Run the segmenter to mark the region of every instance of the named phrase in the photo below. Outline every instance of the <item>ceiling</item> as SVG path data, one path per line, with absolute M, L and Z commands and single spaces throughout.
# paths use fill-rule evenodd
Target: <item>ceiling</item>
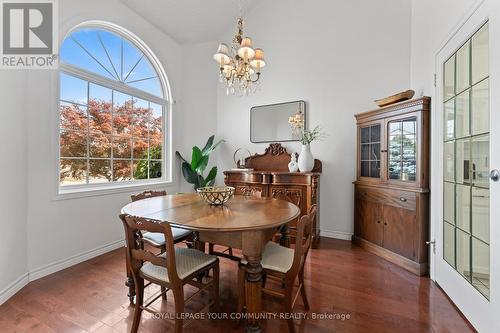
M 233 25 L 236 27 L 236 19 L 239 15 L 240 9 L 239 0 L 126 0 L 120 0 L 127 6 L 153 24 L 162 31 L 181 43 L 190 43 L 217 40 Z M 254 7 L 260 0 L 242 0 L 243 15 Z

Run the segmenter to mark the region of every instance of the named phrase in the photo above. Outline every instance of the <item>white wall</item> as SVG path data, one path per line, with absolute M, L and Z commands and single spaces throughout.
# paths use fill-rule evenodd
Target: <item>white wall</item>
M 240 146 L 248 147 L 252 152 L 263 152 L 267 144 L 249 144 L 249 111 L 251 106 L 302 99 L 306 101 L 309 128 L 319 124 L 328 135 L 327 139 L 312 144 L 312 151 L 315 157 L 323 161 L 323 173 L 321 181 L 321 231 L 323 235 L 350 239 L 353 229 L 353 182 L 355 178 L 355 146 L 356 130 L 354 114 L 376 108 L 373 100 L 409 88 L 410 48 L 410 1 L 392 0 L 311 1 L 299 0 L 276 0 L 262 2 L 246 15 L 246 24 L 245 34 L 252 37 L 256 47 L 264 48 L 269 65 L 263 69 L 261 91 L 249 97 L 226 97 L 224 89 L 218 88 L 218 134 L 228 141 L 221 151 L 219 165 L 224 169 L 233 168 L 232 153 Z M 286 144 L 290 151 L 300 151 L 299 143 Z M 236 27 L 232 26 L 224 37 L 229 43 Z
M 24 107 L 26 99 L 30 97 L 30 93 L 26 88 L 27 76 L 25 71 L 5 70 L 0 70 L 0 96 L 2 115 L 0 123 L 0 141 L 2 145 L 0 152 L 0 173 L 2 177 L 2 183 L 0 187 L 0 298 L 0 304 L 13 294 L 27 282 L 27 207 L 26 192 L 27 188 L 26 175 L 26 131 Z
M 202 148 L 210 136 L 216 134 L 217 118 L 217 87 L 218 73 L 216 63 L 211 59 L 217 47 L 217 42 L 205 42 L 194 44 L 186 44 L 182 46 L 182 60 L 183 64 L 182 75 L 182 97 L 180 104 L 182 109 L 183 125 L 178 131 L 184 139 L 178 142 L 177 147 L 184 157 L 190 162 L 192 146 L 196 145 Z M 180 181 L 180 187 L 182 191 L 192 191 L 193 187 L 182 179 Z M 210 157 L 209 165 L 206 170 L 206 176 L 211 166 L 216 165 L 217 157 L 215 154 Z
M 118 216 L 121 207 L 129 201 L 130 192 L 136 192 L 143 189 L 135 189 L 116 194 L 98 195 L 73 199 L 55 200 L 55 188 L 57 184 L 56 168 L 57 130 L 57 74 L 39 70 L 29 73 L 28 89 L 32 95 L 28 100 L 27 110 L 28 144 L 27 154 L 28 162 L 28 267 L 32 278 L 36 278 L 102 252 L 112 249 L 122 244 L 123 232 Z M 138 36 L 150 47 L 164 66 L 171 85 L 173 98 L 178 100 L 182 95 L 181 64 L 181 48 L 179 44 L 133 12 L 117 0 L 107 1 L 89 0 L 91 1 L 59 1 L 61 40 L 72 27 L 86 20 L 104 20 L 122 26 Z M 182 126 L 184 119 L 179 114 L 182 110 L 175 104 L 173 110 L 175 127 Z M 166 189 L 172 193 L 178 190 L 175 185 Z M 183 139 L 178 136 L 174 136 L 174 143 Z
M 411 29 L 411 85 L 418 95 L 423 94 L 427 96 L 434 96 L 434 89 L 435 57 L 443 43 L 449 36 L 452 31 L 477 0 L 412 0 Z

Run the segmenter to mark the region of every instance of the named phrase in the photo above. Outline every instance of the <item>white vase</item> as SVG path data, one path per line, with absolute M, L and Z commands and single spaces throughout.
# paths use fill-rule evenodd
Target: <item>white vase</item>
M 302 172 L 308 172 L 312 170 L 314 166 L 314 158 L 310 150 L 310 145 L 308 144 L 306 145 L 302 145 L 302 148 L 298 158 L 298 162 L 299 170 Z

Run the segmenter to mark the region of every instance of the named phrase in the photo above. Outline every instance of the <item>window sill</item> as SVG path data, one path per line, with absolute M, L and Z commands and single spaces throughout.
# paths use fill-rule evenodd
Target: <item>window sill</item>
M 58 188 L 58 193 L 53 197 L 53 201 L 65 200 L 72 199 L 110 195 L 121 193 L 125 193 L 133 191 L 140 191 L 148 189 L 169 188 L 174 188 L 177 184 L 172 181 L 161 181 L 144 183 L 134 184 L 125 184 L 110 186 L 111 185 L 74 188 Z

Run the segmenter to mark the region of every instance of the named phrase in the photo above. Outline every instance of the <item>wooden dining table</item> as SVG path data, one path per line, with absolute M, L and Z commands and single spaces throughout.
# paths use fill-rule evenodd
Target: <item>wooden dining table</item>
M 228 202 L 220 206 L 211 206 L 194 193 L 154 197 L 130 203 L 122 208 L 122 213 L 154 220 L 160 223 L 167 222 L 172 226 L 191 230 L 196 232 L 196 248 L 205 251 L 205 243 L 212 243 L 242 250 L 243 256 L 247 259 L 245 286 L 245 302 L 248 313 L 253 315 L 248 316 L 246 332 L 262 332 L 257 318 L 261 310 L 262 267 L 261 262 L 263 249 L 266 243 L 271 240 L 278 228 L 297 218 L 300 214 L 300 209 L 294 204 L 284 200 L 265 198 L 259 198 L 236 195 Z

